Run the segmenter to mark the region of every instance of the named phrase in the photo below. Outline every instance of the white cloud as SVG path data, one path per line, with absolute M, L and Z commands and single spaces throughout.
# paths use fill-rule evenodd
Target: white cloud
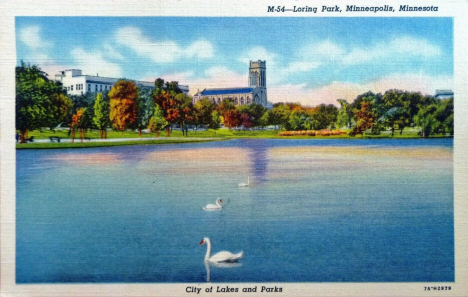
M 214 56 L 214 50 L 210 42 L 202 40 L 192 43 L 185 51 L 185 55 L 190 58 L 193 57 L 206 58 L 210 58 Z
M 27 27 L 20 30 L 19 37 L 19 39 L 31 49 L 34 50 L 42 49 L 51 47 L 53 43 L 49 41 L 45 41 L 40 35 L 41 28 L 38 26 L 30 26 L 32 27 Z
M 270 52 L 266 49 L 265 48 L 260 46 L 257 46 L 252 48 L 247 52 L 241 55 L 239 59 L 239 61 L 247 65 L 249 65 L 250 60 L 251 61 L 264 60 L 268 62 L 268 67 L 273 66 L 273 68 L 277 61 L 276 60 L 277 55 L 274 53 Z
M 101 52 L 87 52 L 81 48 L 76 48 L 71 51 L 71 55 L 75 62 L 75 68 L 78 68 L 82 70 L 84 74 L 92 75 L 99 74 L 100 76 L 113 77 L 122 77 L 123 73 L 119 65 L 110 62 L 106 60 L 105 55 Z
M 248 87 L 248 77 L 247 73 L 240 74 L 229 69 L 223 66 L 215 66 L 205 70 L 203 78 L 197 78 L 187 82 L 190 86 L 190 93 L 195 94 L 198 89 L 202 90 L 206 88 L 218 88 L 241 87 Z
M 192 96 L 196 94 L 199 89 L 201 91 L 206 88 L 219 88 L 242 87 L 247 87 L 247 73 L 241 74 L 231 70 L 224 66 L 216 66 L 209 68 L 203 72 L 203 77 L 198 77 L 194 71 L 163 73 L 157 76 L 151 75 L 144 76 L 141 80 L 153 82 L 158 77 L 163 79 L 166 81 L 178 81 L 180 85 L 188 85 L 190 90 L 189 92 Z
M 440 48 L 423 39 L 420 39 L 408 36 L 405 36 L 396 38 L 388 42 L 383 42 L 375 45 L 369 48 L 356 48 L 352 50 L 343 57 L 342 62 L 345 65 L 353 65 L 370 62 L 378 62 L 390 58 L 394 59 L 398 57 L 405 59 L 408 57 L 417 57 L 417 56 L 426 58 L 439 56 L 442 52 Z
M 268 89 L 268 100 L 273 103 L 280 102 L 298 102 L 303 105 L 314 106 L 324 103 L 337 105 L 337 99 L 344 99 L 351 102 L 359 95 L 369 91 L 376 93 L 383 93 L 391 89 L 398 89 L 406 91 L 419 92 L 423 94 L 434 95 L 437 89 L 453 89 L 453 77 L 447 76 L 428 76 L 408 73 L 410 74 L 396 74 L 381 78 L 377 80 L 361 84 L 342 82 L 336 82 L 317 88 L 307 88 L 305 84 L 300 84 L 294 85 L 292 84 L 273 87 Z
M 203 40 L 199 40 L 185 47 L 182 46 L 171 40 L 157 41 L 152 40 L 143 34 L 139 28 L 133 27 L 125 27 L 120 29 L 119 29 L 115 35 L 116 42 L 120 44 L 128 47 L 138 54 L 149 58 L 157 63 L 169 63 L 177 61 L 178 59 L 191 58 L 195 57 L 204 59 L 214 57 L 214 49 L 210 42 Z
M 107 57 L 112 59 L 119 60 L 124 60 L 124 56 L 116 49 L 116 47 L 110 44 L 107 43 L 103 45 L 103 50 L 106 54 Z
M 367 91 L 365 87 L 355 84 L 334 82 L 329 85 L 313 89 L 307 88 L 305 84 L 301 84 L 295 85 L 291 84 L 274 87 L 268 89 L 268 100 L 273 103 L 280 102 L 295 102 L 309 106 L 315 106 L 323 103 L 326 104 L 337 104 L 337 99 L 347 99 L 351 98 L 353 99 L 358 95 Z
M 342 56 L 345 54 L 345 50 L 340 46 L 334 43 L 329 40 L 325 40 L 317 43 L 309 44 L 301 48 L 297 53 L 298 59 L 302 61 L 313 61 L 320 62 L 328 61 L 341 60 Z

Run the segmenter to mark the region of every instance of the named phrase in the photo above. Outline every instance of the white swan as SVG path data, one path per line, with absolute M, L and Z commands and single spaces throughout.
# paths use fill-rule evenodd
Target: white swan
M 242 258 L 243 256 L 243 251 L 240 252 L 236 254 L 233 254 L 227 251 L 221 251 L 210 257 L 211 251 L 211 243 L 209 238 L 205 237 L 200 243 L 200 245 L 207 244 L 207 250 L 204 261 L 208 261 L 214 263 L 225 263 L 236 262 Z
M 236 186 L 241 187 L 249 187 L 250 183 L 250 179 L 248 175 L 248 179 L 247 183 L 240 183 Z
M 209 211 L 212 210 L 220 210 L 222 209 L 222 205 L 223 201 L 222 199 L 218 199 L 216 202 L 216 204 L 208 204 L 202 209 L 205 210 Z

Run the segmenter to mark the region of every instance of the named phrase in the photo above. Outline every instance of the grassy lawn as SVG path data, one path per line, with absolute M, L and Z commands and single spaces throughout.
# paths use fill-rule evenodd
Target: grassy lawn
M 208 140 L 190 139 L 169 139 L 155 140 L 148 140 L 113 142 L 89 142 L 85 141 L 81 144 L 79 140 L 74 143 L 55 143 L 57 142 L 38 143 L 16 144 L 16 149 L 46 149 L 79 148 L 102 147 L 116 146 L 133 145 L 160 145 L 165 144 L 188 143 L 203 142 L 214 141 L 207 139 Z
M 84 141 L 82 144 L 75 136 L 75 143 L 58 143 L 54 142 L 40 143 L 35 142 L 24 144 L 17 144 L 15 148 L 20 149 L 35 148 L 33 149 L 48 148 L 74 148 L 97 147 L 109 146 L 132 145 L 148 145 L 174 143 L 180 143 L 202 141 L 194 138 L 219 138 L 224 139 L 247 138 L 258 138 L 297 139 L 357 139 L 406 138 L 421 138 L 418 134 L 419 129 L 415 128 L 406 128 L 401 135 L 397 130 L 392 138 L 390 131 L 383 131 L 378 135 L 365 134 L 364 137 L 360 135 L 351 138 L 348 134 L 343 135 L 321 136 L 308 136 L 304 135 L 292 136 L 278 136 L 279 130 L 253 130 L 249 131 L 224 129 L 212 130 L 189 131 L 187 137 L 182 135 L 181 130 L 172 130 L 170 137 L 166 137 L 165 131 L 160 131 L 160 140 L 140 140 L 146 138 L 155 137 L 155 133 L 143 133 L 140 137 L 137 132 L 131 131 L 115 132 L 117 131 L 109 131 L 106 138 L 134 138 L 136 141 L 110 142 L 92 142 Z M 55 131 L 45 130 L 35 130 L 29 132 L 29 137 L 33 136 L 37 139 L 47 139 L 51 136 L 56 136 L 65 139 L 72 139 L 68 134 L 68 130 Z M 100 139 L 100 134 L 98 130 L 86 131 L 86 137 L 93 139 Z M 431 136 L 434 137 L 447 137 L 443 135 Z M 173 139 L 175 138 L 184 138 L 182 139 Z M 205 141 L 213 141 L 212 139 L 208 140 Z

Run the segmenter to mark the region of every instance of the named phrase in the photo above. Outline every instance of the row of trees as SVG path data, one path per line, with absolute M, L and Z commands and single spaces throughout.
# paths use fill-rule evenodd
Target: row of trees
M 358 96 L 351 104 L 344 100 L 338 100 L 341 107 L 338 112 L 336 123 L 339 128 L 345 126 L 351 129 L 350 135 L 364 134 L 368 131 L 373 134 L 379 134 L 381 131 L 390 129 L 392 137 L 397 130 L 401 134 L 406 127 L 420 127 L 422 138 L 437 133 L 450 133 L 452 136 L 454 132 L 454 124 L 453 120 L 454 112 L 453 98 L 439 100 L 431 96 L 425 96 L 418 92 L 410 92 L 398 90 L 389 90 L 383 94 L 368 92 Z
M 124 79 L 118 81 L 108 93 L 91 93 L 79 96 L 68 96 L 60 83 L 49 79 L 37 66 L 30 66 L 23 63 L 16 70 L 16 126 L 20 133 L 21 142 L 28 137 L 28 131 L 45 127 L 54 128 L 59 125 L 70 128 L 73 140 L 77 130 L 83 140 L 86 130 L 91 128 L 100 130 L 101 138 L 106 138 L 108 127 L 121 131 L 128 129 L 144 130 L 149 129 L 159 135 L 159 131 L 165 129 L 168 137 L 173 125 L 178 125 L 186 136 L 190 125 L 201 126 L 217 130 L 222 124 L 229 128 L 240 127 L 246 129 L 273 125 L 277 128 L 289 130 L 311 130 L 332 129 L 346 127 L 350 129 L 350 135 L 363 134 L 367 131 L 376 134 L 383 130 L 390 129 L 392 134 L 398 129 L 401 133 L 405 127 L 420 126 L 422 137 L 441 132 L 453 134 L 453 99 L 438 100 L 430 96 L 424 96 L 419 93 L 391 90 L 382 95 L 370 92 L 360 95 L 351 103 L 341 99 L 338 100 L 340 107 L 322 104 L 315 107 L 308 107 L 295 103 L 276 103 L 270 111 L 258 104 L 236 106 L 233 100 L 227 99 L 218 104 L 205 99 L 192 104 L 192 98 L 182 93 L 176 82 L 165 82 L 161 79 L 155 80 L 155 89 L 142 88 L 132 81 Z
M 193 104 L 192 98 L 182 93 L 178 86 L 177 82 L 165 82 L 161 79 L 155 80 L 155 89 L 143 88 L 137 85 L 131 80 L 121 79 L 106 93 L 90 93 L 79 96 L 68 96 L 60 83 L 49 79 L 37 66 L 30 66 L 23 63 L 16 70 L 16 126 L 20 133 L 22 143 L 28 136 L 28 131 L 48 127 L 52 130 L 59 125 L 70 128 L 70 133 L 73 140 L 77 130 L 83 140 L 86 129 L 100 129 L 101 138 L 105 138 L 109 127 L 119 131 L 130 129 L 137 129 L 140 133 L 144 129 L 149 129 L 159 135 L 159 131 L 165 129 L 168 137 L 172 126 L 178 125 L 186 136 L 190 125 L 203 125 L 209 128 L 218 129 L 222 124 L 230 128 L 241 126 L 248 128 L 260 125 L 260 119 L 267 109 L 255 103 L 249 106 L 236 107 L 233 100 L 226 100 L 217 105 L 205 99 Z

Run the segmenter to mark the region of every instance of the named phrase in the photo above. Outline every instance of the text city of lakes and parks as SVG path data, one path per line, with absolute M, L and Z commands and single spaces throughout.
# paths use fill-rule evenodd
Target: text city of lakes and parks
M 368 6 L 346 5 L 346 12 L 375 12 L 373 13 L 382 12 L 395 12 L 395 9 L 391 6 L 387 5 L 381 6 Z M 297 6 L 293 6 L 293 8 L 288 8 L 285 6 L 267 6 L 267 12 L 301 12 L 316 13 L 319 11 L 318 7 L 311 7 L 307 6 L 303 7 Z M 400 5 L 399 10 L 401 12 L 438 12 L 438 6 L 420 6 Z M 332 12 L 342 12 L 340 6 L 335 5 L 333 6 L 322 6 L 320 11 L 323 13 Z
M 202 290 L 206 293 L 214 293 L 212 292 L 219 293 L 246 292 L 250 292 L 257 293 L 255 292 L 266 293 L 278 293 L 283 292 L 283 288 L 275 286 L 273 287 L 261 286 L 260 288 L 256 286 L 252 287 L 246 287 L 241 289 L 241 291 L 239 287 L 220 286 L 216 286 L 216 290 L 213 290 L 213 286 L 205 288 L 205 289 L 199 287 L 193 286 L 190 286 L 186 287 L 186 292 L 189 293 L 195 293 L 199 294 Z

